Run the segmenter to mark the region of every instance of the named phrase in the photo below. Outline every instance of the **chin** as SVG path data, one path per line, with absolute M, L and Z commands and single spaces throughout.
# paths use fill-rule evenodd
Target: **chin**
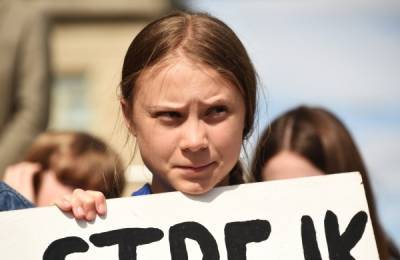
M 183 186 L 185 187 L 177 187 L 177 191 L 178 190 L 188 195 L 201 195 L 206 193 L 212 189 L 214 187 L 210 185 L 208 185 L 204 186 L 198 183 L 190 183 L 192 184 L 187 184 Z

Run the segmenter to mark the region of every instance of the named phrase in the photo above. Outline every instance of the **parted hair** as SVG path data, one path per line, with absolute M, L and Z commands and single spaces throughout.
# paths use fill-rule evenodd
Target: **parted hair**
M 252 131 L 255 118 L 257 81 L 256 71 L 243 45 L 234 32 L 224 23 L 218 19 L 207 14 L 202 13 L 174 12 L 150 23 L 135 37 L 129 47 L 125 57 L 122 72 L 122 78 L 120 86 L 121 97 L 130 110 L 135 97 L 135 92 L 138 78 L 143 71 L 165 62 L 167 58 L 180 55 L 202 65 L 217 71 L 222 77 L 230 82 L 239 89 L 245 104 L 246 113 L 243 132 L 243 139 L 247 139 Z M 243 169 L 239 162 L 230 173 L 231 184 L 243 183 Z

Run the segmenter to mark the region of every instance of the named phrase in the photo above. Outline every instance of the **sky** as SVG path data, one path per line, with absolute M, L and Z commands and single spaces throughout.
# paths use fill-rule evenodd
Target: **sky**
M 205 11 L 223 20 L 235 31 L 246 47 L 259 75 L 263 93 L 263 101 L 260 106 L 259 125 L 261 130 L 272 119 L 284 111 L 301 104 L 324 106 L 339 116 L 349 128 L 360 149 L 368 168 L 378 207 L 379 214 L 387 232 L 400 246 L 400 154 L 398 150 L 400 146 L 400 1 L 378 0 L 338 0 L 316 1 L 294 0 L 290 1 L 254 0 L 241 1 L 237 0 L 190 0 L 188 5 L 194 10 Z

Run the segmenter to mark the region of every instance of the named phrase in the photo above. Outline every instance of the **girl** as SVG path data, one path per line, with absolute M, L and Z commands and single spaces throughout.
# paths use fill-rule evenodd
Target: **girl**
M 252 171 L 257 181 L 293 178 L 354 171 L 359 171 L 362 177 L 370 213 L 378 248 L 380 259 L 400 259 L 397 248 L 386 238 L 377 216 L 372 191 L 369 182 L 367 171 L 360 154 L 349 132 L 341 121 L 326 109 L 301 106 L 291 110 L 276 118 L 264 132 L 257 146 L 252 166 Z
M 202 194 L 217 186 L 243 183 L 243 170 L 239 161 L 241 146 L 250 133 L 253 125 L 256 105 L 256 74 L 252 64 L 241 42 L 230 28 L 218 19 L 205 14 L 179 12 L 165 16 L 149 24 L 135 37 L 126 54 L 122 70 L 121 93 L 121 106 L 129 131 L 135 138 L 144 163 L 154 175 L 151 185 L 140 190 L 140 194 L 180 191 L 192 195 Z M 105 198 L 100 192 L 78 190 L 60 200 L 56 204 L 62 211 L 71 211 L 77 219 L 93 220 L 97 214 L 106 214 Z

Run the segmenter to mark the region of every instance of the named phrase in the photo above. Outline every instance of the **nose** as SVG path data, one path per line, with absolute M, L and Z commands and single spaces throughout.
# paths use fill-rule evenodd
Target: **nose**
M 207 148 L 209 144 L 207 134 L 206 127 L 204 122 L 198 119 L 189 119 L 185 123 L 182 128 L 182 137 L 180 141 L 180 148 L 185 151 L 189 151 L 194 152 Z

